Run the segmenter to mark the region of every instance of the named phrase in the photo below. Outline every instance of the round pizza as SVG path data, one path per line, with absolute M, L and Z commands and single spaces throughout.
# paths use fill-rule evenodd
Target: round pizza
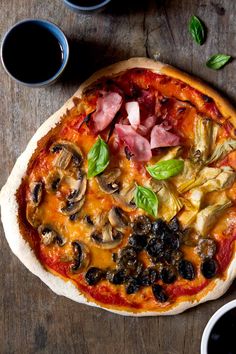
M 40 127 L 16 163 L 8 180 L 1 192 L 1 211 L 6 237 L 12 250 L 31 272 L 38 276 L 55 292 L 81 303 L 99 307 L 124 315 L 142 316 L 176 314 L 200 303 L 222 296 L 236 276 L 236 113 L 226 100 L 202 82 L 167 65 L 144 58 L 134 58 L 113 65 L 96 73 L 82 85 L 72 98 Z

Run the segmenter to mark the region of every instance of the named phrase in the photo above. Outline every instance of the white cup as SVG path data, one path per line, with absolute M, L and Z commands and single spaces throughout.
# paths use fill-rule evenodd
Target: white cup
M 202 336 L 201 345 L 201 354 L 208 354 L 208 343 L 209 337 L 214 326 L 219 319 L 226 313 L 233 308 L 236 308 L 236 300 L 234 300 L 226 304 L 216 311 L 212 317 L 210 319 L 205 328 Z

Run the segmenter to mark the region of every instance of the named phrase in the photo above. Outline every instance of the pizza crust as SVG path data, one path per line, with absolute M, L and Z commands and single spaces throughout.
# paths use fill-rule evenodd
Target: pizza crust
M 26 171 L 28 163 L 37 146 L 38 141 L 43 137 L 60 121 L 62 116 L 70 109 L 74 106 L 73 99 L 81 96 L 84 90 L 95 81 L 104 76 L 114 75 L 131 68 L 138 67 L 152 70 L 156 73 L 161 73 L 179 79 L 195 88 L 214 99 L 219 109 L 224 116 L 228 117 L 236 128 L 236 112 L 229 102 L 223 98 L 215 91 L 199 80 L 165 64 L 145 58 L 132 58 L 112 65 L 97 72 L 81 85 L 74 95 L 56 112 L 42 124 L 31 139 L 22 155 L 18 158 L 12 171 L 5 185 L 2 189 L 0 194 L 1 216 L 5 232 L 6 238 L 12 251 L 29 270 L 38 277 L 53 291 L 58 295 L 62 295 L 75 301 L 80 303 L 103 308 L 114 313 L 129 316 L 141 316 L 172 315 L 180 313 L 189 308 L 197 305 L 203 302 L 215 299 L 221 296 L 229 287 L 236 276 L 236 255 L 231 262 L 226 275 L 226 280 L 216 279 L 214 283 L 214 289 L 207 292 L 208 287 L 198 293 L 195 300 L 181 302 L 173 305 L 172 309 L 165 311 L 148 311 L 137 313 L 106 308 L 88 300 L 71 281 L 65 281 L 58 276 L 54 275 L 45 269 L 35 256 L 34 252 L 21 235 L 18 224 L 18 206 L 15 194 L 20 185 Z

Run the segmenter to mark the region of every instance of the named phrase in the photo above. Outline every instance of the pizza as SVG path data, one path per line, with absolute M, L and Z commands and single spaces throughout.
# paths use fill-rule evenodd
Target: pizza
M 236 112 L 226 100 L 202 82 L 170 66 L 144 58 L 135 58 L 112 65 L 96 73 L 82 85 L 72 98 L 39 128 L 16 163 L 6 184 L 1 191 L 1 211 L 6 237 L 12 250 L 31 272 L 38 276 L 55 292 L 81 303 L 100 307 L 123 315 L 142 316 L 176 314 L 205 301 L 217 298 L 226 291 L 236 276 Z

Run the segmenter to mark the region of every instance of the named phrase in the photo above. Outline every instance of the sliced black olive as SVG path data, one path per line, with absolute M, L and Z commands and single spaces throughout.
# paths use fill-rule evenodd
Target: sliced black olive
M 218 267 L 217 263 L 214 259 L 208 258 L 210 259 L 205 259 L 201 265 L 201 271 L 202 273 L 205 278 L 210 279 L 214 277 L 217 273 Z
M 160 274 L 160 277 L 163 282 L 167 284 L 171 284 L 172 283 L 176 280 L 176 276 L 175 272 L 173 268 L 169 266 L 165 266 L 162 270 Z
M 161 241 L 163 242 L 164 246 L 169 248 L 173 250 L 175 250 L 179 249 L 180 245 L 179 236 L 175 233 L 171 233 L 173 232 L 165 231 L 167 232 L 163 232 L 160 238 Z
M 152 225 L 150 220 L 147 216 L 141 215 L 140 214 L 134 221 L 132 225 L 133 230 L 135 234 L 142 235 L 148 235 L 151 230 Z
M 141 273 L 140 278 L 140 284 L 143 286 L 148 286 L 154 284 L 155 280 L 156 281 L 158 274 L 156 269 L 152 268 L 147 268 Z
M 193 280 L 195 277 L 195 272 L 193 264 L 189 261 L 185 260 L 181 260 L 178 265 L 178 271 L 181 277 L 188 280 Z
M 169 223 L 168 225 L 170 229 L 174 232 L 176 232 L 180 231 L 180 225 L 178 220 L 177 217 L 174 217 Z
M 147 236 L 145 235 L 140 235 L 134 234 L 132 235 L 131 235 L 128 241 L 129 245 L 133 247 L 138 251 L 140 251 L 144 249 L 146 247 L 147 243 Z
M 90 267 L 92 268 L 89 268 L 85 275 L 85 279 L 88 284 L 91 285 L 95 285 L 103 278 L 104 274 L 104 273 L 101 269 L 94 267 Z
M 122 269 L 128 269 L 131 271 L 136 271 L 139 264 L 139 263 L 137 260 L 137 255 L 136 250 L 132 247 L 127 246 L 120 251 L 119 256 L 117 262 L 118 267 Z
M 215 255 L 216 251 L 217 248 L 216 243 L 213 239 L 207 238 L 200 238 L 198 244 L 196 248 L 197 253 L 202 259 L 211 258 Z
M 125 283 L 127 277 L 127 273 L 124 269 L 120 270 L 108 271 L 106 275 L 106 279 L 113 284 L 117 285 Z
M 149 240 L 149 241 L 146 248 L 147 253 L 152 257 L 157 257 L 163 250 L 163 245 L 159 240 L 158 238 L 154 237 Z
M 152 288 L 153 294 L 156 300 L 160 302 L 166 302 L 168 300 L 168 296 L 164 290 L 161 285 L 158 284 L 154 284 L 153 286 L 152 284 Z
M 152 223 L 152 231 L 155 236 L 159 236 L 164 232 L 169 231 L 169 229 L 166 223 L 161 219 L 157 219 L 156 221 Z
M 181 251 L 177 250 L 178 251 L 172 251 L 171 258 L 171 264 L 176 265 L 180 262 L 179 261 L 183 258 L 183 253 Z
M 128 294 L 132 294 L 136 292 L 140 289 L 140 285 L 138 280 L 135 278 L 130 278 L 126 286 L 126 293 Z

